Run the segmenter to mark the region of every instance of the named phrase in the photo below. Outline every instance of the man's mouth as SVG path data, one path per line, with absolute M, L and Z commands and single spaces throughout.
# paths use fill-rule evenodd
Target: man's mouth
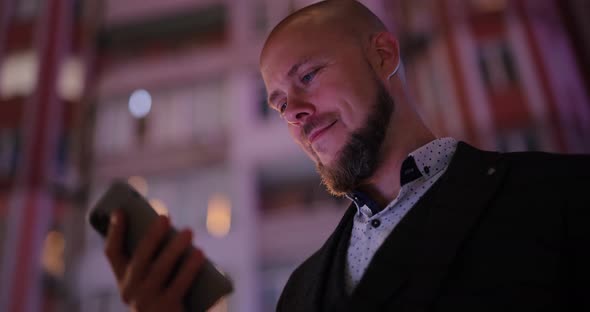
M 309 134 L 308 139 L 310 143 L 311 144 L 312 144 L 322 135 L 338 121 L 336 120 L 331 123 L 327 125 L 324 127 L 319 127 L 315 129 Z

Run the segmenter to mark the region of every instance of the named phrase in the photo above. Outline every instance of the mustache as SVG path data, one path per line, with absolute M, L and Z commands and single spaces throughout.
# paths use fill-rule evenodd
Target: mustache
M 330 113 L 321 115 L 309 117 L 303 125 L 302 130 L 303 137 L 307 139 L 309 136 L 315 129 L 327 126 L 335 120 L 337 119 L 336 114 Z

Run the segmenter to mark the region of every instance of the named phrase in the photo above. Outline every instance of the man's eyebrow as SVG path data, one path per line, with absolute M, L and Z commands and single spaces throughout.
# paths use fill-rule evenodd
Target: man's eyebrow
M 311 59 L 309 58 L 305 58 L 295 64 L 291 67 L 287 74 L 288 77 L 291 77 L 296 74 L 299 70 L 299 68 L 311 62 Z
M 287 73 L 287 77 L 291 77 L 295 75 L 299 70 L 301 67 L 311 62 L 311 58 L 305 58 L 300 61 L 296 63 L 291 67 Z M 267 103 L 269 106 L 274 107 L 274 103 L 277 98 L 280 97 L 281 93 L 280 92 L 275 90 L 270 94 L 268 98 Z

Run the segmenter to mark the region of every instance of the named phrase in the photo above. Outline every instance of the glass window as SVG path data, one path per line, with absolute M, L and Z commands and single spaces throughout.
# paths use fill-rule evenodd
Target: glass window
M 257 113 L 261 120 L 268 121 L 276 121 L 281 119 L 280 114 L 269 106 L 267 100 L 267 92 L 264 83 L 260 77 L 258 81 L 257 95 L 258 99 L 256 102 L 258 106 Z
M 14 175 L 16 170 L 17 163 L 19 151 L 19 144 L 18 131 L 14 129 L 0 129 L 0 177 L 9 177 Z
M 229 105 L 237 105 L 237 103 L 228 104 L 225 95 L 225 85 L 223 80 L 219 79 L 206 82 L 197 83 L 194 93 L 193 107 L 193 131 L 198 139 L 215 137 L 227 128 L 228 124 L 228 112 L 230 109 Z
M 150 117 L 150 143 L 156 145 L 164 145 L 188 143 L 194 139 L 209 141 L 222 134 L 227 126 L 226 100 L 224 96 L 224 87 L 223 80 L 212 80 L 214 81 L 187 85 L 172 89 L 157 90 L 153 92 L 153 113 Z
M 495 90 L 506 88 L 518 82 L 518 77 L 514 58 L 508 44 L 503 40 L 497 40 L 480 44 L 478 51 L 479 67 L 484 83 L 489 87 Z
M 149 142 L 157 146 L 185 143 L 189 141 L 192 135 L 192 126 L 193 122 L 192 118 L 193 112 L 194 92 L 189 86 L 175 89 L 159 91 L 157 90 L 153 92 L 153 111 L 150 117 L 150 132 L 149 136 L 152 140 Z
M 16 4 L 15 9 L 15 14 L 16 18 L 23 20 L 30 19 L 38 15 L 41 7 L 41 0 L 20 0 L 13 2 Z
M 80 99 L 84 90 L 84 86 L 85 70 L 84 65 L 80 57 L 76 56 L 69 56 L 62 64 L 57 81 L 57 91 L 60 98 L 71 101 L 76 101 Z
M 259 168 L 258 173 L 258 182 L 260 201 L 260 207 L 263 213 L 273 214 L 281 212 L 301 212 L 312 211 L 316 209 L 326 209 L 326 207 L 343 207 L 345 200 L 331 196 L 326 190 L 314 168 L 313 164 L 308 159 L 290 159 L 266 163 Z
M 35 88 L 37 81 L 39 66 L 39 60 L 37 54 L 32 50 L 20 51 L 6 56 L 0 68 L 0 98 L 4 99 L 19 96 L 25 96 L 31 94 Z
M 95 134 L 95 151 L 99 154 L 112 154 L 127 150 L 132 146 L 135 121 L 131 115 L 125 102 L 121 101 L 115 101 L 110 103 L 104 103 L 97 111 Z
M 267 31 L 269 21 L 268 18 L 268 9 L 267 11 L 268 6 L 265 0 L 257 0 L 253 6 L 255 19 L 255 32 L 261 36 L 265 36 Z
M 511 52 L 506 44 L 505 44 L 501 46 L 501 51 L 502 63 L 503 65 L 507 75 L 510 82 L 517 82 L 517 75 L 513 56 Z
M 540 146 L 540 143 L 538 135 L 534 129 L 526 127 L 526 128 L 511 129 L 502 131 L 498 134 L 497 139 L 497 149 L 502 152 L 532 151 L 539 150 Z

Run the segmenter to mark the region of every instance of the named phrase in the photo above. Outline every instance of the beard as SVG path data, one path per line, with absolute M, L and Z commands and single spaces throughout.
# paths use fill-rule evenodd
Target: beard
M 352 133 L 349 139 L 343 147 L 335 160 L 333 165 L 327 166 L 318 161 L 316 164 L 316 169 L 320 175 L 322 182 L 326 187 L 329 193 L 338 197 L 346 195 L 358 187 L 363 181 L 372 176 L 381 161 L 380 153 L 395 105 L 394 101 L 381 82 L 377 80 L 377 92 L 375 101 L 362 127 Z

